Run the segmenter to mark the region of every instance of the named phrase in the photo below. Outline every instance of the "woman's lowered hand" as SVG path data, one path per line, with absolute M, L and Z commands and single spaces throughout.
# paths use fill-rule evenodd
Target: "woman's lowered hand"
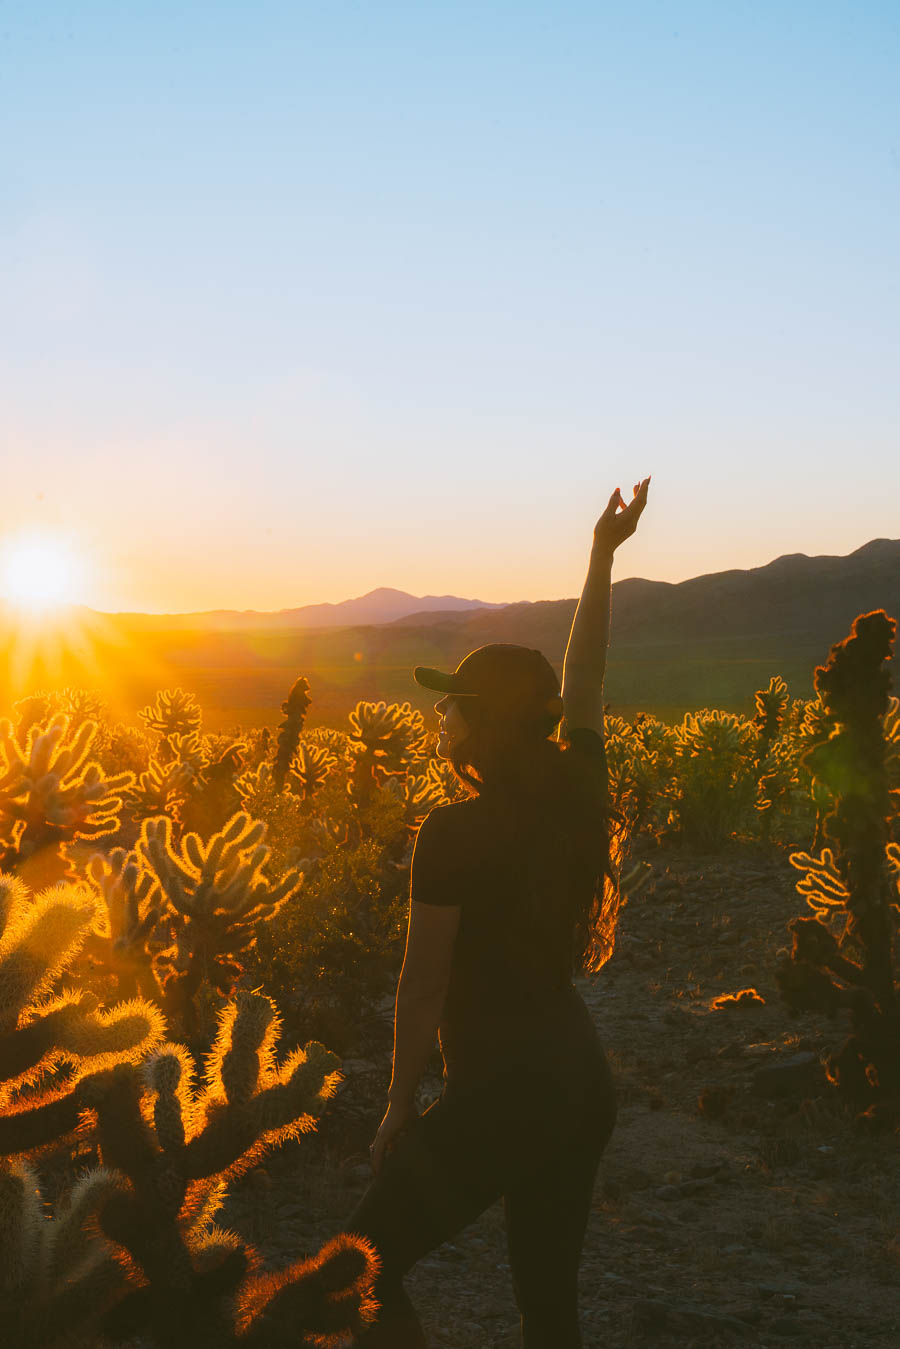
M 594 543 L 596 548 L 611 555 L 620 544 L 635 532 L 641 514 L 646 504 L 650 476 L 634 486 L 632 501 L 626 505 L 618 487 L 613 493 L 605 510 L 598 520 L 594 530 Z
M 369 1150 L 371 1163 L 374 1173 L 377 1175 L 385 1155 L 397 1137 L 411 1122 L 418 1115 L 412 1103 L 389 1101 L 387 1109 Z

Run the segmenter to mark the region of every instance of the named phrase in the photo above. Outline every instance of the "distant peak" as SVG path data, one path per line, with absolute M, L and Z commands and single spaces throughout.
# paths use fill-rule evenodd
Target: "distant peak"
M 855 550 L 850 556 L 893 556 L 900 553 L 900 540 L 893 540 L 885 538 L 879 538 L 870 541 Z

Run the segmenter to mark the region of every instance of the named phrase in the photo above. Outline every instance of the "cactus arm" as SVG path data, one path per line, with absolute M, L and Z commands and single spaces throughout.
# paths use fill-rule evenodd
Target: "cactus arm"
M 299 1260 L 278 1272 L 267 1272 L 247 1279 L 238 1296 L 236 1328 L 239 1343 L 253 1349 L 292 1343 L 291 1327 L 299 1325 L 316 1337 L 316 1343 L 339 1344 L 347 1334 L 358 1336 L 374 1322 L 378 1305 L 370 1293 L 381 1262 L 373 1245 L 366 1238 L 342 1232 L 331 1240 L 312 1258 Z
M 62 1090 L 29 1096 L 26 1101 L 4 1106 L 0 1119 L 0 1156 L 15 1156 L 34 1152 L 56 1142 L 62 1137 L 72 1133 L 78 1128 L 82 1105 L 77 1090 Z

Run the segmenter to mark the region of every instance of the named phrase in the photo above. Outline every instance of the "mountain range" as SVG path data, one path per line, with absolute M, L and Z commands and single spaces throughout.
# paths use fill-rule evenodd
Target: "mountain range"
M 789 554 L 756 568 L 707 574 L 676 583 L 630 578 L 613 583 L 612 640 L 641 643 L 688 638 L 811 635 L 843 626 L 868 607 L 900 608 L 900 540 L 877 539 L 844 556 Z M 249 629 L 311 631 L 389 625 L 442 631 L 446 642 L 454 632 L 466 640 L 509 641 L 542 647 L 551 659 L 561 659 L 577 599 L 493 603 L 450 595 L 418 597 L 397 589 L 382 587 L 342 602 L 314 604 L 270 612 L 226 610 L 181 614 L 121 613 L 107 616 L 126 629 L 148 631 L 237 632 Z
M 577 598 L 498 605 L 454 596 L 415 596 L 385 587 L 335 605 L 313 605 L 270 613 L 224 611 L 195 615 L 103 615 L 87 627 L 96 634 L 90 657 L 81 664 L 76 650 L 62 664 L 30 667 L 26 680 L 15 680 L 12 662 L 0 663 L 0 711 L 29 688 L 96 683 L 98 670 L 110 674 L 121 707 L 132 714 L 160 688 L 180 685 L 199 696 L 209 727 L 277 722 L 281 702 L 299 673 L 308 676 L 314 693 L 310 724 L 339 724 L 358 700 L 407 701 L 430 714 L 434 696 L 414 683 L 411 672 L 417 664 L 453 669 L 467 652 L 489 642 L 511 642 L 541 649 L 560 673 Z M 672 719 L 703 705 L 750 712 L 754 693 L 776 673 L 785 677 L 793 697 L 812 696 L 814 668 L 826 659 L 831 646 L 846 636 L 857 614 L 881 607 L 900 621 L 900 540 L 875 539 L 846 556 L 786 555 L 758 568 L 717 572 L 674 583 L 628 578 L 613 583 L 611 638 L 604 693 L 614 709 L 629 713 L 645 707 Z M 10 620 L 0 613 L 0 645 L 12 651 Z
M 492 603 L 450 595 L 417 597 L 395 588 L 379 587 L 361 596 L 334 603 L 321 603 L 269 612 L 250 610 L 219 610 L 182 614 L 120 613 L 112 616 L 122 625 L 132 630 L 150 631 L 154 630 L 229 631 L 292 629 L 310 630 L 392 622 L 419 611 L 433 614 L 466 612 L 472 609 L 496 610 L 505 607 L 502 603 Z

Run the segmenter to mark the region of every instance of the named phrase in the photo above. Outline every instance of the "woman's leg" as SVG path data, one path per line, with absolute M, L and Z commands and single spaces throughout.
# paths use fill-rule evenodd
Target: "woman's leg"
M 356 1341 L 363 1349 L 426 1349 L 425 1335 L 402 1283 L 404 1274 L 423 1256 L 464 1229 L 503 1194 L 506 1177 L 499 1163 L 499 1131 L 492 1127 L 489 1115 L 473 1100 L 457 1101 L 444 1095 L 404 1132 L 384 1159 L 379 1172 L 345 1223 L 345 1230 L 370 1238 L 382 1262 L 373 1292 L 381 1307 L 376 1323 Z
M 592 1086 L 573 1114 L 581 1118 L 567 1145 L 547 1148 L 542 1161 L 508 1189 L 504 1197 L 512 1278 L 521 1319 L 523 1349 L 582 1349 L 577 1302 L 578 1278 L 583 1242 L 591 1205 L 594 1182 L 601 1155 L 612 1132 L 616 1116 L 615 1091 L 605 1057 L 592 1074 Z
M 572 1153 L 566 1150 L 507 1193 L 504 1199 L 512 1279 L 521 1319 L 523 1349 L 581 1349 L 577 1299 L 578 1274 L 585 1230 L 590 1210 L 593 1185 L 599 1161 L 591 1152 Z

